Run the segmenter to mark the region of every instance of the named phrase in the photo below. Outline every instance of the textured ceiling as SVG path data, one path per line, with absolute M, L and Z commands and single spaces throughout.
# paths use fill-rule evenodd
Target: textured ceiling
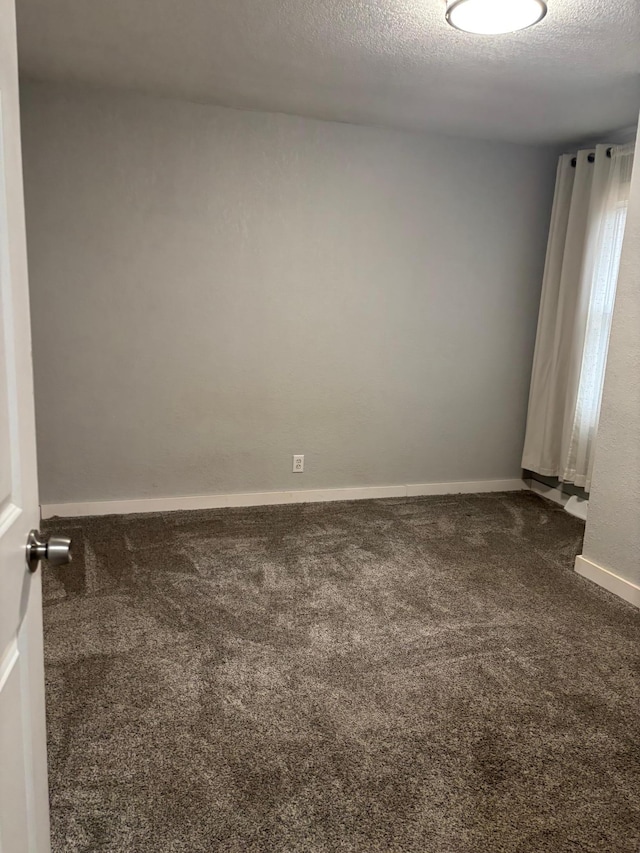
M 549 13 L 539 25 L 519 33 L 492 37 L 467 35 L 450 28 L 444 21 L 445 0 L 17 0 L 21 67 L 24 77 L 119 87 L 202 102 L 293 113 L 343 121 L 372 123 L 515 141 L 563 141 L 636 124 L 640 104 L 640 0 L 548 0 Z

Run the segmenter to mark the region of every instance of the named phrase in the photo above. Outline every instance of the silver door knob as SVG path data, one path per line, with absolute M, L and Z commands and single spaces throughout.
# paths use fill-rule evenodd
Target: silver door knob
M 35 572 L 41 559 L 45 559 L 55 567 L 72 562 L 71 547 L 71 541 L 68 537 L 42 534 L 37 530 L 31 530 L 29 534 L 26 549 L 26 559 L 28 567 L 31 572 Z

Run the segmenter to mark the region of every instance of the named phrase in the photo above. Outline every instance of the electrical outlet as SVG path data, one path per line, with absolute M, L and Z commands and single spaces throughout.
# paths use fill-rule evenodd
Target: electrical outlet
M 300 473 L 304 471 L 304 455 L 301 454 L 297 455 L 293 455 L 293 473 Z

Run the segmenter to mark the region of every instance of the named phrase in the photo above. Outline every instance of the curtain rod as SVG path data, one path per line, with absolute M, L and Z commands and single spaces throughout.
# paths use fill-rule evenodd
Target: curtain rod
M 595 153 L 590 153 L 587 159 L 589 163 L 593 163 L 595 159 Z M 605 155 L 610 159 L 612 155 L 612 147 L 608 147 Z M 573 157 L 571 161 L 571 167 L 575 167 L 577 163 L 577 158 Z

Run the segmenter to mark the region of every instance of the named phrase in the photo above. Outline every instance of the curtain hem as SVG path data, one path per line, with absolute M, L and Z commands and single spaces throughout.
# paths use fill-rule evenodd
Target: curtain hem
M 543 476 L 552 477 L 560 477 L 560 470 L 557 468 L 549 469 L 537 467 L 536 468 L 536 464 L 528 463 L 523 459 L 521 464 L 523 469 L 539 474 Z

